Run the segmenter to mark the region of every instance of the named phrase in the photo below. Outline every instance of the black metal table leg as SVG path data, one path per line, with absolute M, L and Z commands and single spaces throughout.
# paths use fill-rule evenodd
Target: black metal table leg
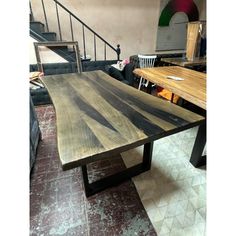
M 148 94 L 151 94 L 152 90 L 152 85 L 154 84 L 149 81 L 147 88 L 147 90 L 146 90 Z
M 203 151 L 206 143 L 206 121 L 204 124 L 200 125 L 198 131 L 197 135 L 192 152 L 190 160 L 190 162 L 194 167 L 198 167 L 206 164 L 206 156 L 202 156 Z
M 153 142 L 149 142 L 151 143 L 147 143 L 144 145 L 143 156 L 143 160 L 142 164 L 143 166 L 143 170 L 150 170 L 151 166 L 152 157 L 153 147 Z
M 140 163 L 131 167 L 127 168 L 124 170 L 115 174 L 106 177 L 92 183 L 89 183 L 87 169 L 86 165 L 82 165 L 82 170 L 84 185 L 86 197 L 88 197 L 109 187 L 117 185 L 126 180 L 130 179 L 130 178 L 148 170 L 151 168 L 152 155 L 153 147 L 153 142 L 149 143 L 146 143 L 144 146 L 143 157 L 143 161 Z

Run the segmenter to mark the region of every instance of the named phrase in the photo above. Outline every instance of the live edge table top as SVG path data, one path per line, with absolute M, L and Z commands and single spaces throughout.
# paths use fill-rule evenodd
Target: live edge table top
M 101 71 L 86 72 L 46 76 L 42 77 L 42 81 L 48 90 L 56 112 L 57 138 L 58 150 L 62 166 L 64 170 L 87 164 L 94 161 L 105 158 L 111 158 L 115 155 L 122 152 L 171 134 L 196 126 L 204 122 L 205 118 L 175 105 L 143 92 L 122 83 L 118 81 Z

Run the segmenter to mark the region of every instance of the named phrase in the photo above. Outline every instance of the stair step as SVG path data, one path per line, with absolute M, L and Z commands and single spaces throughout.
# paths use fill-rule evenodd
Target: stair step
M 34 31 L 40 34 L 44 32 L 45 31 L 44 28 L 44 24 L 40 22 L 36 21 L 31 21 L 30 24 L 30 28 Z
M 48 46 L 49 49 L 53 50 L 57 50 L 61 51 L 66 52 L 68 51 L 68 47 L 66 46 Z
M 60 49 L 61 52 L 65 55 L 64 58 L 69 61 L 71 62 L 75 62 L 76 60 L 76 52 L 72 50 L 69 48 L 65 49 Z M 84 58 L 83 60 L 85 60 Z M 82 57 L 81 58 L 82 60 Z
M 42 34 L 44 38 L 45 38 L 49 41 L 56 41 L 57 40 L 56 37 L 56 33 L 54 32 L 43 32 Z
M 63 49 L 59 51 L 63 54 L 60 55 L 65 55 L 63 57 L 67 60 L 71 62 L 74 62 L 76 58 L 75 53 L 76 52 L 70 51 L 67 49 Z

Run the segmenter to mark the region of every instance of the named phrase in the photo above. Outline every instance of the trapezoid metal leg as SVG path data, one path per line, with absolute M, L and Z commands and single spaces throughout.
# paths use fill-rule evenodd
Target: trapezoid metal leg
M 206 121 L 204 124 L 200 125 L 198 131 L 193 148 L 190 160 L 190 162 L 194 167 L 198 167 L 206 164 L 206 156 L 202 156 L 203 151 L 206 143 Z
M 117 185 L 126 180 L 130 179 L 130 178 L 139 174 L 146 171 L 150 170 L 151 166 L 152 156 L 153 146 L 153 142 L 149 143 L 144 144 L 143 158 L 142 162 L 126 169 L 120 172 L 113 174 L 91 183 L 89 183 L 88 174 L 86 165 L 82 165 L 82 170 L 84 185 L 86 197 L 88 197 L 92 195 L 109 187 L 111 187 Z

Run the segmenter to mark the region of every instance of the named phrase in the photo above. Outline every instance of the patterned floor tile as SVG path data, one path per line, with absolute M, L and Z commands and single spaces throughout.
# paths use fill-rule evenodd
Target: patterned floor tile
M 188 235 L 201 236 L 205 235 L 206 213 L 206 172 L 205 168 L 196 168 L 191 165 L 189 160 L 198 128 L 196 127 L 154 142 L 152 165 L 151 170 L 136 177 L 133 180 L 148 215 L 154 226 L 158 235 L 163 236 L 167 235 L 172 236 L 178 236 Z M 138 155 L 141 162 L 142 156 L 142 148 L 140 147 L 121 154 L 125 163 L 128 167 L 136 161 Z

